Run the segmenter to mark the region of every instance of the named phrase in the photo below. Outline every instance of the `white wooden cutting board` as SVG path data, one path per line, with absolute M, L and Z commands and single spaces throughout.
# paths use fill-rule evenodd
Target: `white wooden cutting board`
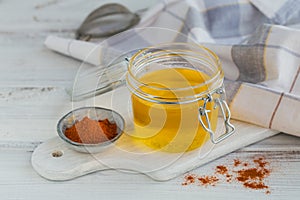
M 276 134 L 277 132 L 253 125 L 235 121 L 232 122 L 236 127 L 236 133 L 226 140 L 214 146 L 209 142 L 202 148 L 186 153 L 169 153 L 152 150 L 133 140 L 125 134 L 117 141 L 117 143 L 104 151 L 96 154 L 90 154 L 80 153 L 73 150 L 69 149 L 59 137 L 55 137 L 43 143 L 37 147 L 32 155 L 32 166 L 42 177 L 52 180 L 67 180 L 71 179 L 100 170 L 114 169 L 123 171 L 127 173 L 142 173 L 156 180 L 163 181 L 171 179 L 184 173 L 238 149 L 266 138 Z M 130 110 L 129 102 L 125 100 L 129 97 L 127 92 L 122 88 L 93 99 L 94 105 L 98 106 L 109 107 L 121 113 L 124 117 L 127 125 L 130 124 L 130 117 L 128 114 Z M 86 101 L 80 103 L 74 104 L 74 107 L 84 106 L 91 103 Z M 59 157 L 52 156 L 53 155 L 63 154 Z

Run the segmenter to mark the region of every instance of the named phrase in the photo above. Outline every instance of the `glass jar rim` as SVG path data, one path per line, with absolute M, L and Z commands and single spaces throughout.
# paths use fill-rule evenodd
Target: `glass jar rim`
M 141 85 L 144 86 L 157 90 L 168 90 L 177 91 L 190 89 L 194 89 L 208 85 L 215 81 L 224 77 L 224 73 L 222 69 L 221 63 L 218 56 L 212 51 L 208 48 L 202 45 L 193 43 L 187 43 L 175 42 L 173 43 L 163 43 L 145 48 L 142 49 L 135 53 L 130 59 L 128 65 L 128 73 L 134 80 L 135 81 Z M 185 87 L 171 88 L 167 88 L 159 87 L 147 84 L 140 80 L 133 74 L 132 70 L 133 64 L 137 57 L 138 57 L 144 53 L 148 50 L 152 49 L 156 49 L 166 47 L 170 47 L 173 46 L 189 46 L 204 50 L 209 55 L 213 57 L 215 65 L 217 68 L 214 73 L 210 76 L 210 78 L 199 84 L 191 86 Z M 197 54 L 199 53 L 195 52 L 193 52 Z

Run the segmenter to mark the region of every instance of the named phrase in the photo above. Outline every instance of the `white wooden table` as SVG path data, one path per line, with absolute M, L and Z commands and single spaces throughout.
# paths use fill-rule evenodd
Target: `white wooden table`
M 72 59 L 60 55 L 50 51 L 43 46 L 43 42 L 46 36 L 51 34 L 60 36 L 73 37 L 74 31 L 89 12 L 98 6 L 108 1 L 91 0 L 87 1 L 79 0 L 29 0 L 25 1 L 13 0 L 0 0 L 0 7 L 0 153 L 0 199 L 102 199 L 191 199 L 299 199 L 300 193 L 300 138 L 282 134 L 273 137 L 239 150 L 191 172 L 202 175 L 212 171 L 219 164 L 229 164 L 236 158 L 247 161 L 257 155 L 263 156 L 271 163 L 272 173 L 267 180 L 271 193 L 267 194 L 261 191 L 246 189 L 237 183 L 227 184 L 220 184 L 215 187 L 202 187 L 194 185 L 182 186 L 183 176 L 166 182 L 156 182 L 143 175 L 135 174 L 127 174 L 115 171 L 106 171 L 94 173 L 74 180 L 63 182 L 55 182 L 46 180 L 40 177 L 33 169 L 30 162 L 31 155 L 35 147 L 45 140 L 56 136 L 55 126 L 60 116 L 69 111 L 73 107 L 64 89 L 70 88 L 80 63 Z M 151 5 L 156 0 L 146 1 L 121 0 L 126 5 L 135 10 Z

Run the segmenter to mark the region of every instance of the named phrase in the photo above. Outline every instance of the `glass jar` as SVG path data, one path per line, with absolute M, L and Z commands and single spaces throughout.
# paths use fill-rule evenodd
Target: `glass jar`
M 207 143 L 208 139 L 213 143 L 217 143 L 223 140 L 229 136 L 234 132 L 234 126 L 230 124 L 230 112 L 225 100 L 225 93 L 223 85 L 224 74 L 219 60 L 216 54 L 204 47 L 196 44 L 182 43 L 169 43 L 147 48 L 140 51 L 130 58 L 126 80 L 127 86 L 130 91 L 134 123 L 134 133 L 130 135 L 152 148 L 169 152 L 183 152 L 192 150 L 200 147 Z M 218 125 L 218 116 L 222 116 L 224 133 L 216 132 Z

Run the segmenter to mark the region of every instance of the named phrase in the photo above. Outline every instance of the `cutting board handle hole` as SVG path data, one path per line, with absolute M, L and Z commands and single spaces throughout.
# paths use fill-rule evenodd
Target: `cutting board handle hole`
M 52 157 L 57 158 L 61 157 L 62 155 L 63 157 L 63 151 L 59 150 L 54 151 L 52 153 Z

